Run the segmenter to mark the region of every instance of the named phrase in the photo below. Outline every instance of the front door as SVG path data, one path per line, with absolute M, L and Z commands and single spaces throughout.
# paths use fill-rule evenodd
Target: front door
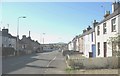
M 104 42 L 104 57 L 108 56 L 107 55 L 107 44 L 108 43 Z
M 92 47 L 93 57 L 96 57 L 96 48 L 95 44 L 92 44 Z

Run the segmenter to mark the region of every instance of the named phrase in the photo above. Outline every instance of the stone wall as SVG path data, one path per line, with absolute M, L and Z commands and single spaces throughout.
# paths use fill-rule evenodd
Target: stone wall
M 75 59 L 71 59 L 71 58 L 67 60 L 70 67 L 71 66 L 72 68 L 85 69 L 108 69 L 112 68 L 110 69 L 118 68 L 119 67 L 120 69 L 120 56 L 119 58 L 117 57 L 108 57 L 106 58 L 87 58 Z

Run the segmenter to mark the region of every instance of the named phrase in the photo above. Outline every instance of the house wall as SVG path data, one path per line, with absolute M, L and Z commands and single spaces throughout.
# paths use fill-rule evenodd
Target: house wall
M 75 52 L 76 48 L 76 40 L 75 39 L 71 42 L 73 42 L 73 49 Z
M 8 40 L 10 39 L 8 37 L 2 36 L 2 46 L 5 47 L 9 47 Z
M 89 57 L 90 45 L 90 40 L 89 35 L 85 35 L 84 37 L 85 41 L 84 39 L 85 44 L 83 45 L 85 45 L 84 56 L 88 58 Z
M 16 39 L 14 38 L 10 38 L 10 43 L 12 48 L 13 47 L 16 51 Z
M 79 37 L 79 48 L 81 53 L 85 52 L 84 51 L 84 37 L 82 36 L 83 37 Z
M 68 50 L 71 50 L 71 46 L 72 48 L 71 43 L 72 42 L 68 43 Z
M 114 18 L 116 18 L 116 28 L 118 28 L 118 15 L 104 22 L 108 23 L 106 25 L 107 29 L 107 33 L 105 34 L 103 34 L 103 23 L 99 24 L 98 26 L 100 26 L 100 34 L 98 37 L 97 32 L 97 25 L 95 28 L 96 36 L 96 57 L 104 57 L 104 53 L 103 49 L 104 45 L 103 44 L 105 41 L 106 43 L 110 36 L 111 37 L 115 37 L 118 32 L 118 29 L 116 29 L 116 32 L 111 32 L 111 20 Z M 111 45 L 110 47 L 107 43 L 107 57 L 112 56 L 112 50 Z M 98 44 L 97 43 L 100 42 L 100 55 L 98 55 Z M 119 28 L 120 28 L 120 27 L 119 26 Z
M 33 51 L 36 51 L 39 47 L 40 49 L 40 45 L 36 42 L 31 42 L 33 49 Z
M 71 50 L 71 43 L 72 42 L 68 43 L 68 50 Z
M 74 48 L 73 43 L 74 42 L 71 42 L 70 47 L 71 45 L 71 50 L 74 50 L 73 46 Z
M 76 41 L 76 49 L 74 50 L 79 51 L 79 38 L 77 36 Z
M 95 48 L 91 46 L 94 45 L 95 47 L 95 32 L 91 32 L 87 34 L 84 36 L 84 44 L 83 44 L 85 48 L 84 47 L 84 52 L 83 52 L 85 57 L 89 58 L 89 53 L 93 53 L 91 54 L 95 53 L 95 50 L 92 50 Z M 88 30 L 88 32 L 89 32 L 89 31 Z M 93 38 L 93 39 L 92 40 L 92 38 Z M 92 56 L 93 56 L 93 55 L 92 54 Z
M 95 35 L 95 31 L 90 34 L 91 35 L 91 39 L 90 46 L 91 44 L 90 48 L 91 47 L 91 51 L 89 52 L 93 51 L 92 52 L 93 55 L 91 56 L 96 57 L 96 48 L 95 39 L 96 41 Z M 92 35 L 93 33 L 93 37 Z M 93 38 L 93 39 L 92 40 L 92 38 Z

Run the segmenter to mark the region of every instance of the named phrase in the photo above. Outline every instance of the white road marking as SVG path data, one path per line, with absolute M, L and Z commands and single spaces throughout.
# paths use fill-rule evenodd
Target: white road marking
M 49 66 L 56 58 L 56 55 L 47 65 L 48 68 Z
M 47 65 L 48 68 L 49 66 L 56 58 L 56 55 Z M 48 70 L 47 68 L 45 71 L 45 74 Z

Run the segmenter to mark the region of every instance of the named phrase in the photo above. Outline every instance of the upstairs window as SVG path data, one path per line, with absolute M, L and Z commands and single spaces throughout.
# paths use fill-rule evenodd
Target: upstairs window
M 93 32 L 91 35 L 92 43 L 93 41 Z
M 115 18 L 111 20 L 111 27 L 112 25 L 111 29 L 113 33 L 114 32 L 116 31 L 116 18 Z
M 107 32 L 106 22 L 105 24 L 104 22 L 103 27 L 103 34 L 106 34 Z
M 97 26 L 97 35 L 100 35 L 100 26 Z

